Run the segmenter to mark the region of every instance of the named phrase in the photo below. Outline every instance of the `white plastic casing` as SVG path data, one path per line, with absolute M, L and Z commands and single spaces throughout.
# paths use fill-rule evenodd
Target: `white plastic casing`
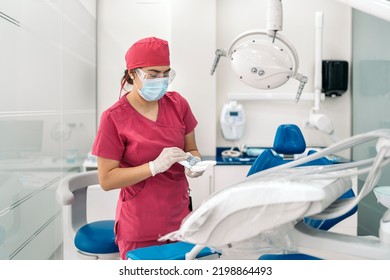
M 235 101 L 231 101 L 224 105 L 221 112 L 220 122 L 223 135 L 226 140 L 237 140 L 241 138 L 244 132 L 245 118 L 245 113 L 243 108 L 241 104 L 239 104 Z
M 232 53 L 231 58 L 231 66 L 233 70 L 242 82 L 252 87 L 260 89 L 271 89 L 279 87 L 287 82 L 293 76 L 293 62 L 288 52 L 284 49 L 275 44 L 273 44 L 271 40 L 259 39 L 247 41 L 237 46 Z

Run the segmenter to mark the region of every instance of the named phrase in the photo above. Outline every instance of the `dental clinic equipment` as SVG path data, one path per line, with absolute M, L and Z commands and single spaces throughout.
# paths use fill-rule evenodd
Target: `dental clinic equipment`
M 225 139 L 229 141 L 238 141 L 243 136 L 245 125 L 245 112 L 242 105 L 234 100 L 230 101 L 222 107 L 220 118 L 220 122 L 222 134 Z M 242 149 L 238 143 L 237 145 L 233 145 L 230 149 L 224 150 L 221 155 L 224 157 L 239 157 L 242 153 Z M 238 147 L 238 151 L 234 148 Z
M 162 239 L 188 242 L 196 245 L 186 258 L 190 259 L 205 246 L 211 247 L 224 255 L 250 253 L 258 256 L 271 252 L 291 251 L 310 255 L 324 259 L 390 259 L 390 235 L 388 213 L 384 215 L 379 230 L 380 234 L 379 238 L 371 237 L 353 236 L 314 229 L 309 227 L 303 223 L 303 218 L 324 219 L 339 217 L 353 208 L 368 194 L 373 190 L 378 181 L 384 166 L 390 163 L 390 129 L 383 129 L 353 136 L 338 142 L 322 150 L 300 159 L 256 173 L 211 195 L 199 208 L 186 217 L 179 230 L 166 235 Z M 330 165 L 308 166 L 304 167 L 299 165 L 349 149 L 372 140 L 377 140 L 375 157 L 352 162 Z M 361 174 L 367 174 L 364 184 L 356 197 L 341 200 L 337 199 L 352 186 L 352 179 Z
M 242 105 L 237 103 L 237 101 L 231 101 L 224 105 L 221 112 L 220 120 L 223 137 L 227 140 L 237 140 L 241 138 L 244 132 L 245 122 L 245 113 Z
M 241 34 L 233 40 L 227 51 L 223 49 L 217 49 L 215 53 L 216 56 L 210 74 L 213 75 L 220 59 L 222 56 L 230 58 L 232 68 L 241 81 L 254 88 L 267 90 L 279 87 L 286 83 L 290 78 L 294 78 L 300 82 L 295 99 L 298 103 L 304 87 L 308 79 L 305 75 L 298 73 L 299 63 L 298 55 L 293 45 L 277 31 L 282 31 L 282 0 L 268 0 L 267 7 L 267 30 L 253 30 L 245 32 Z M 242 42 L 243 38 L 251 37 L 247 41 Z M 262 38 L 255 39 L 255 37 L 260 35 Z
M 323 26 L 323 12 L 317 12 L 315 20 L 316 31 L 315 36 L 315 66 L 314 89 L 314 105 L 311 109 L 310 114 L 308 120 L 306 120 L 305 125 L 307 127 L 316 129 L 330 136 L 334 143 L 340 139 L 334 134 L 334 127 L 329 117 L 325 114 L 320 113 L 320 102 L 325 99 L 325 95 L 322 91 L 322 82 L 323 76 L 322 67 L 322 48 Z

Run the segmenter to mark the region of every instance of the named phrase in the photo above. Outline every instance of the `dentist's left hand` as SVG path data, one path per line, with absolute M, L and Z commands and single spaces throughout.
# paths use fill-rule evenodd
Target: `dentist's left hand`
M 186 167 L 185 168 L 185 173 L 188 177 L 195 178 L 199 177 L 200 176 L 204 173 L 204 171 L 198 172 L 200 171 L 192 171 L 190 168 Z M 190 155 L 190 159 L 189 162 L 191 166 L 193 166 L 197 164 L 197 163 L 201 161 L 201 159 L 200 158 L 196 156 L 192 156 L 192 154 L 187 152 L 188 155 Z M 188 159 L 187 160 L 188 162 Z

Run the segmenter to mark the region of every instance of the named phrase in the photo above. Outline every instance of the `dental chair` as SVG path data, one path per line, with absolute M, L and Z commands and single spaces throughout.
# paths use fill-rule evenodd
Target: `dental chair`
M 119 250 L 115 242 L 114 227 L 114 220 L 105 220 L 90 222 L 87 221 L 87 191 L 89 186 L 95 185 L 99 184 L 97 171 L 89 171 L 87 172 L 72 174 L 65 177 L 60 181 L 56 196 L 58 203 L 65 206 L 69 206 L 69 223 L 71 226 L 71 232 L 78 256 L 82 259 L 92 259 L 96 260 L 113 259 L 120 259 Z
M 298 126 L 291 124 L 279 125 L 275 138 L 273 149 L 266 149 L 254 162 L 247 176 L 249 176 L 263 170 L 290 162 L 294 160 L 294 155 L 307 156 L 303 154 L 306 150 L 306 144 L 303 136 Z M 209 255 L 213 253 L 210 249 L 204 250 L 204 246 L 199 246 L 181 241 L 175 243 L 138 249 L 131 251 L 127 254 L 128 259 L 140 260 L 155 259 L 162 260 L 175 259 L 177 260 L 192 259 L 196 257 L 201 257 Z M 308 218 L 304 218 L 305 224 L 317 229 L 327 230 L 344 219 L 352 215 L 357 211 L 357 206 L 355 208 L 343 215 L 334 219 L 321 220 Z M 258 259 L 267 260 L 275 259 L 288 260 L 314 260 L 319 258 L 309 255 L 297 253 L 288 253 L 283 254 L 264 254 Z M 324 157 L 304 164 L 302 166 L 321 165 L 330 165 L 335 163 Z M 355 197 L 351 188 L 340 197 L 344 198 Z M 315 153 L 314 149 L 313 151 L 307 151 L 307 155 Z
M 387 211 L 382 217 L 379 227 L 379 236 L 357 236 L 317 229 L 303 223 L 306 217 L 318 220 L 325 220 L 337 218 L 353 209 L 369 194 L 374 190 L 386 166 L 390 164 L 390 129 L 381 129 L 351 136 L 307 156 L 301 157 L 281 165 L 266 169 L 246 177 L 242 180 L 214 192 L 194 211 L 186 217 L 179 229 L 160 238 L 160 240 L 181 241 L 195 244 L 194 249 L 199 250 L 205 246 L 209 246 L 221 252 L 222 256 L 232 256 L 232 259 L 241 259 L 246 256 L 256 259 L 267 254 L 290 252 L 305 256 L 312 256 L 316 259 L 329 259 L 390 260 L 390 224 Z M 342 151 L 349 150 L 376 139 L 375 155 L 367 158 L 327 165 L 303 165 L 318 159 L 330 158 Z M 356 176 L 366 174 L 366 178 L 358 193 L 352 198 L 339 199 L 340 197 L 353 187 Z M 390 206 L 382 197 L 382 204 Z M 390 194 L 383 194 L 388 199 Z M 280 259 L 290 259 L 285 256 Z
M 258 172 L 293 161 L 296 157 L 310 155 L 316 152 L 315 150 L 310 150 L 306 152 L 306 144 L 302 133 L 298 126 L 291 124 L 283 124 L 278 127 L 276 133 L 273 146 L 273 149 L 267 149 L 257 157 L 247 175 L 250 176 Z M 304 223 L 313 228 L 324 230 L 328 230 L 343 220 L 351 216 L 357 212 L 357 206 L 343 215 L 334 219 L 320 220 L 309 218 L 304 218 Z M 260 257 L 260 259 L 266 260 L 275 259 L 303 259 L 308 260 L 317 258 L 307 255 L 290 253 L 292 254 L 267 254 Z M 300 166 L 325 165 L 338 164 L 333 161 L 324 157 L 306 163 Z M 351 188 L 338 199 L 351 198 L 356 196 Z

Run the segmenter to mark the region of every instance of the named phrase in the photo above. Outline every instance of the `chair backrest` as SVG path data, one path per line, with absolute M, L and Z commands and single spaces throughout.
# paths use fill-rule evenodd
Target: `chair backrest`
M 300 129 L 297 125 L 293 124 L 283 124 L 278 127 L 276 133 L 272 149 L 268 149 L 264 150 L 254 162 L 252 166 L 247 175 L 249 176 L 260 171 L 274 167 L 294 160 L 294 155 L 301 154 L 305 152 L 306 148 L 306 143 L 302 133 Z M 325 165 L 332 164 L 333 162 L 325 158 L 321 158 L 305 164 L 303 165 Z M 309 151 L 308 154 L 315 152 L 313 151 Z
M 276 134 L 274 139 L 273 148 L 277 154 L 289 155 L 300 154 L 304 152 L 306 148 L 306 143 L 302 133 L 298 126 L 294 124 L 281 124 L 277 129 Z
M 70 213 L 69 217 L 72 228 L 74 235 L 78 230 L 78 229 L 87 223 L 87 190 L 89 186 L 95 185 L 99 184 L 98 177 L 98 171 L 95 170 L 81 173 L 77 173 L 68 175 L 61 179 L 56 194 L 57 201 L 62 205 L 70 205 Z

